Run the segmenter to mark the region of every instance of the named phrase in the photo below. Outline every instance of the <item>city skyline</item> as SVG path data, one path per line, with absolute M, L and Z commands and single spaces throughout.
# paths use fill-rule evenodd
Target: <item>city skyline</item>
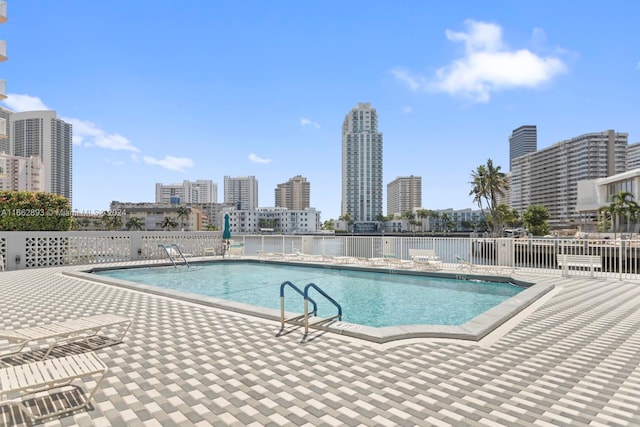
M 127 2 L 41 1 L 36 3 L 7 1 L 8 21 L 0 27 L 0 39 L 6 40 L 8 59 L 0 69 L 8 97 L 0 104 L 14 111 L 53 109 L 60 118 L 73 125 L 73 204 L 78 210 L 107 210 L 111 201 L 153 202 L 156 182 L 210 179 L 221 186 L 224 176 L 255 176 L 264 192 L 260 205 L 270 206 L 274 188 L 291 177 L 302 174 L 311 184 L 311 206 L 322 212 L 322 220 L 339 217 L 341 206 L 341 124 L 345 112 L 361 102 L 369 102 L 377 110 L 384 139 L 383 187 L 399 176 L 422 176 L 424 209 L 474 208 L 468 182 L 471 171 L 490 158 L 506 172 L 509 168 L 509 135 L 521 125 L 537 125 L 538 150 L 583 134 L 610 130 L 628 133 L 630 144 L 640 141 L 640 124 L 635 117 L 640 75 L 640 52 L 634 47 L 632 30 L 640 5 L 629 2 L 608 7 L 586 3 L 579 8 L 549 2 L 491 3 L 438 4 L 437 14 L 429 3 L 409 1 L 400 6 L 389 4 L 315 2 L 274 7 L 257 1 L 240 6 L 219 3 Z M 604 31 L 591 31 L 611 21 Z

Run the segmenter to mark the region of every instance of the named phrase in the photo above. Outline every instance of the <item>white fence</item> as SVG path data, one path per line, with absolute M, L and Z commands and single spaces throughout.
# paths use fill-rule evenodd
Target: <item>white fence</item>
M 382 258 L 386 255 L 393 255 L 401 259 L 409 259 L 409 249 L 433 249 L 447 268 L 456 268 L 457 256 L 477 265 L 495 265 L 515 268 L 519 271 L 558 274 L 562 272 L 557 262 L 559 255 L 598 255 L 601 260 L 600 268 L 594 272 L 594 276 L 634 279 L 640 278 L 640 240 L 618 240 L 475 238 L 445 238 L 423 237 L 318 235 L 249 235 L 232 237 L 235 243 L 243 243 L 244 256 L 256 256 L 265 252 L 288 254 L 302 253 L 312 255 L 348 256 L 358 258 Z M 77 264 L 95 264 L 111 262 L 167 258 L 166 252 L 157 245 L 176 244 L 186 256 L 201 256 L 221 253 L 222 241 L 220 232 L 97 232 L 76 231 L 72 232 L 0 232 L 0 253 L 3 266 L 8 270 Z M 590 268 L 575 266 L 564 272 L 574 276 L 590 277 Z

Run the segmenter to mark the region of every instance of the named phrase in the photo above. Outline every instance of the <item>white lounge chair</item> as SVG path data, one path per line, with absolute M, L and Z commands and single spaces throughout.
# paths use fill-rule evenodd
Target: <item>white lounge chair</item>
M 46 359 L 55 347 L 66 343 L 83 341 L 93 349 L 105 344 L 96 344 L 90 339 L 96 337 L 98 333 L 108 335 L 114 341 L 108 341 L 108 345 L 121 342 L 126 334 L 131 324 L 131 319 L 117 315 L 109 314 L 103 314 L 36 326 L 10 330 L 6 329 L 0 329 L 0 341 L 8 342 L 0 345 L 0 357 L 20 353 L 26 345 L 30 343 L 37 344 L 44 341 L 48 343 L 42 358 Z
M 433 249 L 409 249 L 409 254 L 411 258 L 414 262 L 415 267 L 419 269 L 426 270 L 441 270 L 443 266 L 442 262 Z
M 383 254 L 383 258 L 384 258 L 386 264 L 393 267 L 408 268 L 409 268 L 414 265 L 412 260 L 406 260 L 398 258 L 395 254 Z
M 58 358 L 49 359 L 0 369 L 0 406 L 16 406 L 27 416 L 35 421 L 76 410 L 88 406 L 108 369 L 95 353 L 89 352 Z M 74 388 L 79 387 L 73 383 L 86 379 L 93 380 L 94 386 L 85 392 L 77 392 L 73 394 L 73 398 L 63 400 L 63 408 L 47 405 L 26 404 L 25 402 L 30 399 L 43 400 L 48 395 L 61 392 L 67 387 Z M 44 412 L 42 408 L 55 408 L 50 412 Z
M 455 255 L 455 259 L 458 264 L 458 268 L 462 270 L 466 270 L 471 273 L 477 271 L 478 267 L 474 264 L 458 255 Z

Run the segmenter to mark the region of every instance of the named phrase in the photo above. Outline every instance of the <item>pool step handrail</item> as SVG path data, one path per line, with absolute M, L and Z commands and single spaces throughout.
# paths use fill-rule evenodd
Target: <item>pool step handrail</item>
M 167 255 L 169 259 L 174 267 L 174 268 L 178 268 L 174 258 L 171 253 L 171 249 L 175 249 L 182 259 L 187 267 L 188 269 L 190 266 L 184 255 L 177 244 L 171 244 L 167 245 L 163 244 L 159 244 L 158 247 L 162 247 Z
M 286 281 L 281 284 L 280 289 L 281 327 L 283 331 L 285 323 L 296 324 L 304 318 L 309 316 L 305 309 L 305 313 L 285 320 L 285 308 L 284 310 L 285 302 L 284 300 L 285 296 L 285 288 L 289 287 L 295 291 L 301 296 L 305 299 L 305 295 L 303 291 L 290 281 Z M 313 309 L 312 314 L 317 316 L 317 304 L 313 299 L 309 299 L 313 305 Z
M 319 326 L 331 322 L 336 319 L 341 320 L 342 316 L 342 306 L 338 303 L 323 290 L 314 283 L 310 283 L 305 286 L 304 291 L 304 303 L 305 315 L 304 319 L 305 329 L 305 336 L 308 335 L 309 326 Z M 338 311 L 337 315 L 322 319 L 318 319 L 317 321 L 310 323 L 309 321 L 308 302 L 312 301 L 315 309 L 316 305 L 314 301 L 309 297 L 309 289 L 314 289 L 323 296 L 336 307 Z

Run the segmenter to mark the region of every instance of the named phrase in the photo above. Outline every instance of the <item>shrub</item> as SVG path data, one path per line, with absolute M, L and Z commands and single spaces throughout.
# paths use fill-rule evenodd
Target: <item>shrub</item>
M 70 229 L 72 221 L 72 212 L 68 201 L 65 197 L 53 194 L 41 192 L 11 191 L 0 191 L 0 230 L 5 231 L 66 231 Z

